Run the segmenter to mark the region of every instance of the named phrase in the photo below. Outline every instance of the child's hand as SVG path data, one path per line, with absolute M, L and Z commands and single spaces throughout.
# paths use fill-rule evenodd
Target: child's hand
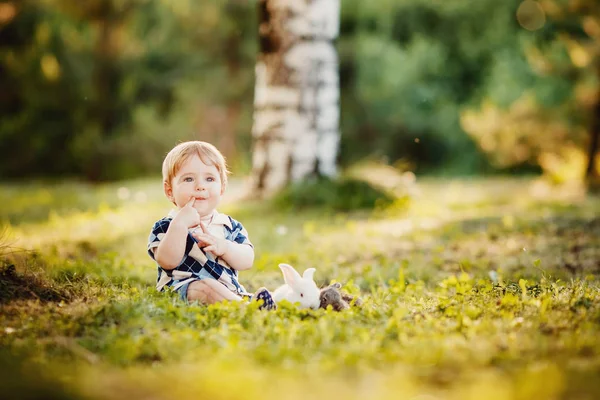
M 185 206 L 181 208 L 175 217 L 174 220 L 186 226 L 187 229 L 198 226 L 200 222 L 200 216 L 197 210 L 193 207 L 196 200 L 193 197 Z
M 198 240 L 198 246 L 218 257 L 222 257 L 227 251 L 229 246 L 229 241 L 222 238 L 218 238 L 210 233 L 204 224 L 200 221 L 199 225 L 203 233 L 192 232 L 192 236 Z

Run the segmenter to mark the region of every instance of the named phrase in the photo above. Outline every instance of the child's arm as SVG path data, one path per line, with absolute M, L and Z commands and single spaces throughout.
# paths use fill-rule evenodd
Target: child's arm
M 165 270 L 171 270 L 177 267 L 181 261 L 185 253 L 186 244 L 186 240 L 189 228 L 197 226 L 200 221 L 199 213 L 193 208 L 194 198 L 187 205 L 183 207 L 171 222 L 164 237 L 159 244 L 155 251 L 154 256 L 157 263 Z
M 200 225 L 203 233 L 191 233 L 198 240 L 198 244 L 206 251 L 210 252 L 217 257 L 221 258 L 232 268 L 236 270 L 246 270 L 252 267 L 254 260 L 254 250 L 252 246 L 247 244 L 241 244 L 221 238 L 218 238 L 209 233 L 208 229 L 201 222 Z
M 249 269 L 253 266 L 254 258 L 254 250 L 252 246 L 245 244 L 241 244 L 234 242 L 230 241 L 226 241 L 227 245 L 226 251 L 220 257 L 225 260 L 225 262 L 233 268 L 237 270 L 245 270 Z

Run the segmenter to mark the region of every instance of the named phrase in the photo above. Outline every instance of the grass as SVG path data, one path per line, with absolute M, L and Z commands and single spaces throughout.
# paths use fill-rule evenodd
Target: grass
M 241 281 L 250 291 L 262 286 L 273 289 L 282 282 L 277 263 L 289 262 L 301 270 L 315 266 L 317 283 L 323 286 L 334 280 L 344 282 L 344 289 L 364 298 L 364 307 L 339 313 L 328 310 L 300 311 L 286 304 L 276 312 L 261 312 L 253 305 L 224 303 L 207 307 L 182 304 L 174 294 L 154 292 L 155 267 L 144 250 L 151 225 L 171 207 L 162 195 L 159 180 L 141 180 L 93 187 L 79 183 L 0 185 L 2 236 L 0 240 L 0 386 L 4 392 L 23 398 L 89 399 L 305 398 L 442 399 L 600 399 L 600 198 L 546 187 L 530 179 L 495 179 L 465 181 L 418 180 L 409 203 L 368 211 L 341 213 L 312 208 L 300 212 L 276 211 L 271 204 L 238 202 L 234 184 L 222 209 L 244 223 L 258 252 L 254 269 L 241 273 Z

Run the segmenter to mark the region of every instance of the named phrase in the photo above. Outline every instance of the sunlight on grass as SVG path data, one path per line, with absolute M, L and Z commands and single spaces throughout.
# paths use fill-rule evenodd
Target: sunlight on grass
M 410 205 L 342 213 L 313 208 L 300 212 L 278 211 L 272 204 L 256 202 L 235 203 L 226 197 L 222 209 L 244 223 L 257 250 L 254 269 L 240 273 L 241 282 L 250 290 L 263 286 L 273 289 L 283 282 L 277 264 L 285 261 L 301 269 L 316 267 L 315 279 L 321 287 L 333 281 L 343 282 L 345 291 L 362 296 L 365 306 L 338 313 L 328 310 L 302 311 L 283 304 L 277 312 L 259 312 L 255 304 L 184 305 L 174 294 L 155 292 L 156 267 L 146 253 L 146 240 L 153 222 L 165 215 L 171 207 L 162 194 L 159 180 L 140 180 L 96 187 L 69 182 L 50 187 L 42 184 L 2 186 L 0 198 L 5 205 L 0 214 L 5 234 L 0 243 L 0 385 L 10 392 L 35 391 L 64 398 L 122 399 L 131 398 L 291 398 L 309 397 L 451 399 L 599 398 L 600 392 L 594 383 L 600 376 L 600 200 L 596 197 L 562 192 L 526 179 L 497 179 L 448 182 L 433 180 L 412 183 Z

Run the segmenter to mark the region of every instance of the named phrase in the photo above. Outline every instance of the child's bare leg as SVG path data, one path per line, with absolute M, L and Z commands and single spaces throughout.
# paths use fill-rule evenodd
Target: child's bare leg
M 188 287 L 187 296 L 189 302 L 198 301 L 206 305 L 226 300 L 241 300 L 241 298 L 227 289 L 220 283 L 215 280 L 209 279 L 193 281 Z

